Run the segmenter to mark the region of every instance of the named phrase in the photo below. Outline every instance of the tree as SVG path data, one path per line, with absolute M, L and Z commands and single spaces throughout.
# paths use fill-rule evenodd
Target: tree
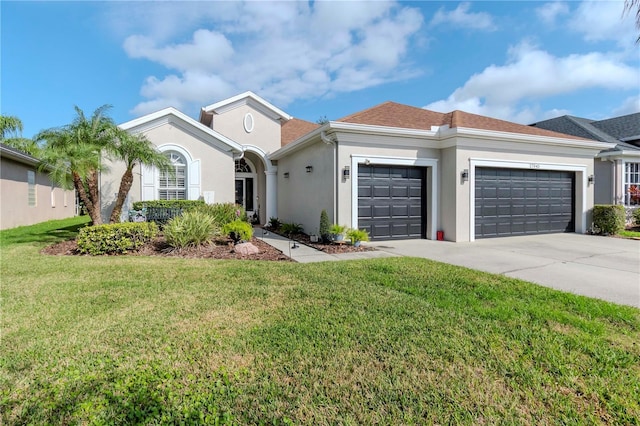
M 113 150 L 115 134 L 115 123 L 107 114 L 110 105 L 103 105 L 95 110 L 91 117 L 87 118 L 84 113 L 79 107 L 75 106 L 76 116 L 71 124 L 43 131 L 36 135 L 35 140 L 45 142 L 41 158 L 44 166 L 49 170 L 53 180 L 65 188 L 74 187 L 86 209 L 94 225 L 102 224 L 99 185 L 99 172 L 104 169 L 102 162 L 103 151 Z
M 316 124 L 323 125 L 329 123 L 329 120 L 326 115 L 323 115 L 316 120 Z
M 127 196 L 133 183 L 133 170 L 136 165 L 142 165 L 155 166 L 159 168 L 168 168 L 172 165 L 169 160 L 163 153 L 159 152 L 145 136 L 140 134 L 133 135 L 122 129 L 114 129 L 115 143 L 111 148 L 111 154 L 114 160 L 119 160 L 125 163 L 126 169 L 121 179 L 116 201 L 110 217 L 110 223 L 116 223 L 120 221 L 121 211 Z
M 635 16 L 636 14 L 636 27 L 640 32 L 640 0 L 625 0 L 624 15 L 628 13 L 633 13 L 633 9 L 636 8 Z M 636 40 L 636 44 L 640 44 L 640 33 Z
M 13 134 L 17 133 L 22 132 L 23 127 L 22 123 L 20 119 L 14 116 L 4 116 L 0 115 L 0 140 L 4 141 L 9 134 Z

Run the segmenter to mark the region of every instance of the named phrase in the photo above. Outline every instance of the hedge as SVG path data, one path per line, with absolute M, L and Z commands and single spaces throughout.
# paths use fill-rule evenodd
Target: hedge
M 189 210 L 198 206 L 205 205 L 204 200 L 154 200 L 150 201 L 139 201 L 133 203 L 133 210 L 141 210 L 144 208 L 179 208 L 184 211 Z
M 621 205 L 595 205 L 593 209 L 593 225 L 596 232 L 606 234 L 611 234 L 615 235 L 625 229 L 625 208 Z
M 78 249 L 80 253 L 93 255 L 114 254 L 124 254 L 131 250 L 136 250 L 142 247 L 146 243 L 152 240 L 158 234 L 158 228 L 156 224 L 152 222 L 127 222 L 120 223 L 87 227 L 80 229 L 77 239 Z

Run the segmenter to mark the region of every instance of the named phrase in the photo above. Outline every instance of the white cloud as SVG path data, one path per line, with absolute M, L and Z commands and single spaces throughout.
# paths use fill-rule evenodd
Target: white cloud
M 537 16 L 545 23 L 550 25 L 555 24 L 556 20 L 559 16 L 569 14 L 569 7 L 566 2 L 556 1 L 550 3 L 546 3 L 535 10 Z
M 618 116 L 631 114 L 640 112 L 640 95 L 635 95 L 628 98 L 624 100 L 622 104 L 613 111 L 613 116 Z
M 464 2 L 459 4 L 457 8 L 451 11 L 447 11 L 443 8 L 440 8 L 433 17 L 430 23 L 432 26 L 439 25 L 447 25 L 469 29 L 483 30 L 492 31 L 496 29 L 492 16 L 485 12 L 468 12 L 472 4 L 468 2 Z
M 154 26 L 149 29 L 150 35 L 133 35 L 126 38 L 123 48 L 130 57 L 150 60 L 177 72 L 162 77 L 148 76 L 140 92 L 148 100 L 137 105 L 132 112 L 142 114 L 173 103 L 176 108 L 191 103 L 201 105 L 243 91 L 252 90 L 283 107 L 295 99 L 325 96 L 340 92 L 359 90 L 388 82 L 411 77 L 421 72 L 409 62 L 407 53 L 424 20 L 419 10 L 389 2 L 316 2 L 312 4 L 296 2 L 246 2 L 227 6 L 224 14 L 208 12 L 208 21 L 178 43 L 164 40 L 169 32 L 154 36 Z M 201 22 L 201 18 L 170 8 L 186 22 Z M 170 14 L 163 14 L 162 18 L 168 27 L 175 28 Z M 219 7 L 219 2 L 208 3 L 214 9 Z
M 568 23 L 568 27 L 577 32 L 582 34 L 587 41 L 604 41 L 611 40 L 616 41 L 623 46 L 631 46 L 636 40 L 634 24 L 634 13 L 628 14 L 623 16 L 624 8 L 624 2 L 620 1 L 583 1 L 571 15 Z
M 459 109 L 474 113 L 525 123 L 531 122 L 546 113 L 530 108 L 519 107 L 521 101 L 539 100 L 586 89 L 596 88 L 630 90 L 637 87 L 637 70 L 616 59 L 601 53 L 574 54 L 563 57 L 556 57 L 524 41 L 509 50 L 509 61 L 504 65 L 491 65 L 481 72 L 470 77 L 464 85 L 458 88 L 446 99 L 430 103 L 424 108 L 444 112 Z

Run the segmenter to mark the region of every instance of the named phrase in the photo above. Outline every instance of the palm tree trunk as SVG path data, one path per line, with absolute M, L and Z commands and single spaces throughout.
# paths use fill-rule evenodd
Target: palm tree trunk
M 120 222 L 121 211 L 125 201 L 133 182 L 133 175 L 132 168 L 127 168 L 121 179 L 120 185 L 115 204 L 112 212 L 110 218 L 110 223 L 116 223 Z
M 88 197 L 92 202 L 91 208 L 88 207 L 90 217 L 91 217 L 94 225 L 98 225 L 103 223 L 101 213 L 100 198 L 99 189 L 98 174 L 97 170 L 93 170 L 89 175 L 87 179 Z
M 85 189 L 84 183 L 82 179 L 78 173 L 72 171 L 72 176 L 75 189 L 78 193 L 80 199 L 84 205 L 94 225 L 102 224 L 101 216 L 99 213 L 96 217 L 95 212 L 94 204 L 90 197 L 87 193 Z

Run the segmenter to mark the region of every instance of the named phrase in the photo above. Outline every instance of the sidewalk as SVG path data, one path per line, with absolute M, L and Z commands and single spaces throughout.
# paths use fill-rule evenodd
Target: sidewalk
M 397 255 L 382 251 L 370 251 L 336 254 L 328 254 L 321 251 L 278 235 L 259 227 L 254 227 L 254 237 L 261 240 L 274 247 L 293 260 L 299 263 L 305 263 L 331 261 L 348 260 L 364 259 L 388 257 L 395 257 Z

